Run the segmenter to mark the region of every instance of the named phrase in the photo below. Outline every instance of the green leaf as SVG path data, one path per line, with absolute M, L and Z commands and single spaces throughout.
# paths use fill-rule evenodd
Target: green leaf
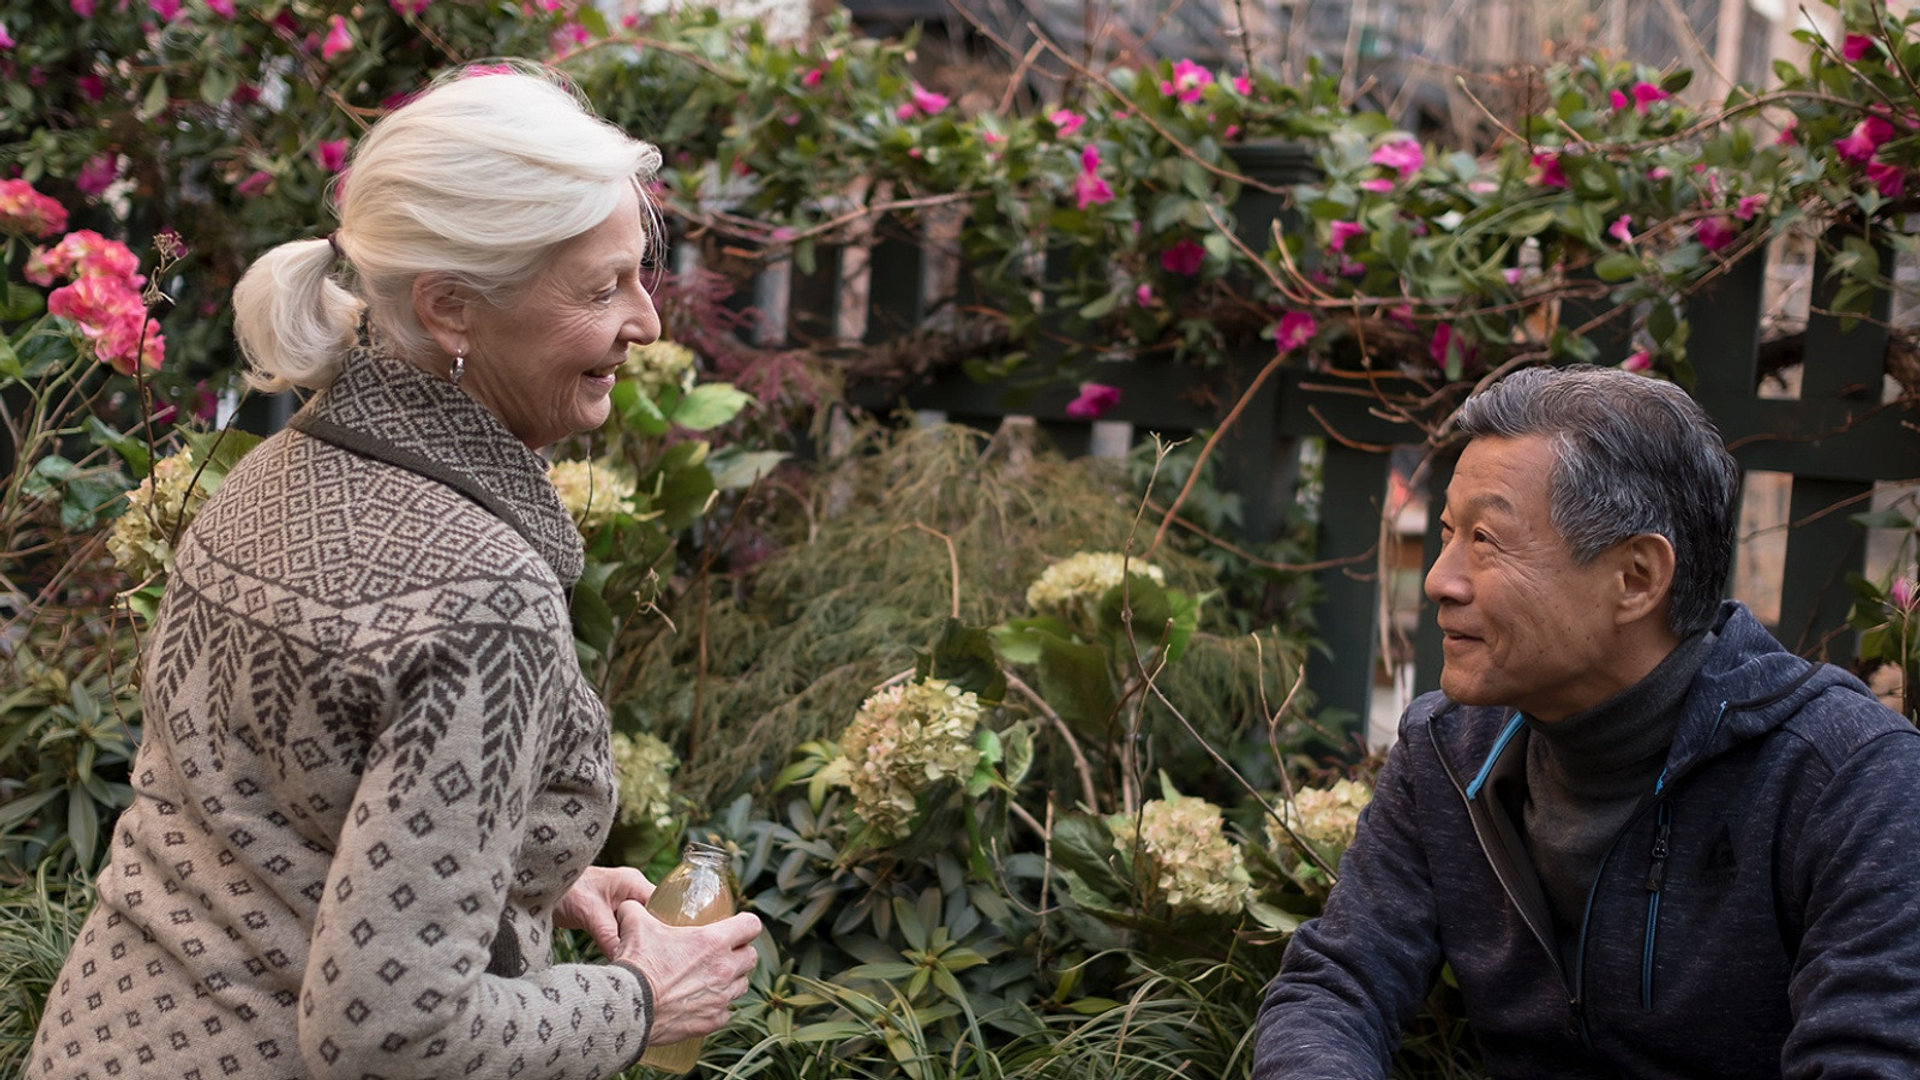
M 667 433 L 671 426 L 658 405 L 639 388 L 637 384 L 629 381 L 617 382 L 610 396 L 610 400 L 623 425 L 645 435 L 658 437 Z
M 1603 281 L 1614 282 L 1626 280 L 1640 275 L 1643 271 L 1643 264 L 1639 258 L 1627 252 L 1615 251 L 1602 256 L 1594 265 L 1594 274 Z
M 0 834 L 9 831 L 19 825 L 63 793 L 64 789 L 56 788 L 29 794 L 0 805 Z
M 575 637 L 602 655 L 607 654 L 612 645 L 616 629 L 615 617 L 596 583 L 584 576 L 573 590 L 571 608 L 572 622 Z M 611 567 L 595 567 L 602 579 Z
M 77 863 L 83 868 L 91 869 L 94 864 L 94 852 L 99 840 L 100 822 L 98 808 L 92 799 L 78 791 L 68 791 L 68 836 L 73 846 Z
M 169 94 L 164 76 L 156 76 L 150 85 L 140 107 L 139 115 L 142 120 L 150 120 L 160 115 L 169 104 Z
M 1103 820 L 1088 814 L 1074 813 L 1056 820 L 1051 848 L 1056 865 L 1075 874 L 1097 893 L 1116 903 L 1125 902 L 1129 886 L 1113 869 L 1115 847 L 1113 835 Z
M 737 446 L 729 446 L 713 453 L 708 462 L 715 487 L 721 491 L 742 490 L 772 474 L 776 467 L 791 456 L 783 451 L 747 451 Z
M 976 695 L 986 704 L 996 704 L 1005 699 L 1007 683 L 996 652 L 992 634 L 985 629 L 968 626 L 957 619 L 949 617 L 944 624 L 939 638 L 930 652 L 922 654 L 916 670 L 921 677 L 942 679 Z
M 690 390 L 671 414 L 671 422 L 688 430 L 701 431 L 709 430 L 734 419 L 753 398 L 727 383 L 704 383 Z
M 1028 631 L 1039 641 L 1041 652 L 1038 668 L 1038 690 L 1044 700 L 1077 734 L 1102 735 L 1116 704 L 1106 651 L 1098 646 L 1078 643 L 1038 631 Z
M 1914 528 L 1916 522 L 1893 506 L 1883 508 L 1850 516 L 1850 520 L 1864 528 L 1907 530 Z

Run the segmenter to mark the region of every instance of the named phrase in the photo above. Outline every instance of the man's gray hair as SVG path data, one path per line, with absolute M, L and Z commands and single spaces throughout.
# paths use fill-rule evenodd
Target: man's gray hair
M 1551 522 L 1582 564 L 1623 540 L 1642 533 L 1660 534 L 1672 544 L 1677 558 L 1668 619 L 1673 632 L 1684 638 L 1711 626 L 1724 591 L 1733 553 L 1740 471 L 1708 416 L 1688 394 L 1674 384 L 1610 368 L 1581 365 L 1564 368 L 1536 367 L 1515 372 L 1467 401 L 1458 413 L 1458 429 L 1470 438 L 1544 436 L 1555 449 L 1555 461 L 1548 481 Z

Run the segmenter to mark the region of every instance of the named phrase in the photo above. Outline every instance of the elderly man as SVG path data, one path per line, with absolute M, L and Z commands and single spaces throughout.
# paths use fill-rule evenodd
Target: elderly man
M 1500 1077 L 1920 1077 L 1920 734 L 1847 673 L 1787 653 L 1739 603 L 1720 601 L 1732 552 L 1738 469 L 1700 408 L 1676 386 L 1608 369 L 1521 370 L 1467 402 L 1459 419 L 1468 441 L 1447 492 L 1440 553 L 1425 582 L 1445 638 L 1442 688 L 1411 705 L 1324 913 L 1295 934 L 1258 1020 L 1257 1079 L 1379 1077 L 1444 964 L 1451 965 L 1491 1070 Z

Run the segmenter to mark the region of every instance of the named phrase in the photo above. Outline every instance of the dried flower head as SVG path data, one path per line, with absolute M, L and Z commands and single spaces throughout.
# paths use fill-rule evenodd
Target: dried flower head
M 617 513 L 630 511 L 634 487 L 609 465 L 596 461 L 556 461 L 549 466 L 549 478 L 576 524 L 584 532 L 606 523 Z
M 645 732 L 630 736 L 616 731 L 611 737 L 611 750 L 616 782 L 619 821 L 664 830 L 672 826 L 674 817 L 669 777 L 680 763 L 671 748 L 663 741 Z
M 1281 808 L 1287 824 L 1300 836 L 1312 843 L 1324 853 L 1336 858 L 1351 844 L 1355 836 L 1360 812 L 1371 800 L 1373 793 L 1369 786 L 1358 781 L 1343 779 L 1326 788 L 1304 788 L 1297 790 L 1291 803 L 1282 803 Z M 1276 821 L 1269 820 L 1266 829 L 1269 842 L 1277 850 L 1286 851 L 1292 843 Z
M 119 568 L 141 582 L 157 575 L 171 574 L 175 558 L 174 540 L 184 531 L 210 494 L 210 482 L 204 474 L 195 483 L 198 467 L 190 447 L 185 447 L 157 462 L 148 477 L 127 495 L 128 508 L 114 523 L 106 541 L 107 547 Z
M 1246 904 L 1252 885 L 1239 849 L 1223 832 L 1221 810 L 1217 805 L 1192 796 L 1175 799 L 1151 800 L 1142 805 L 1137 819 L 1121 813 L 1109 819 L 1117 851 L 1135 851 L 1136 866 L 1150 874 L 1154 886 L 1171 910 L 1224 914 L 1238 910 Z
M 916 811 L 916 796 L 941 779 L 965 780 L 974 770 L 981 756 L 972 742 L 982 709 L 976 695 L 939 679 L 888 687 L 867 698 L 840 739 L 844 766 L 836 772 L 853 797 L 855 812 L 881 836 L 903 836 Z
M 1165 575 L 1158 566 L 1136 559 L 1128 560 L 1118 553 L 1090 553 L 1080 552 L 1053 564 L 1027 589 L 1027 604 L 1038 614 L 1058 618 L 1083 637 L 1090 639 L 1095 636 L 1099 606 L 1107 592 L 1122 582 L 1124 573 L 1142 576 L 1164 586 Z
M 662 339 L 646 345 L 629 345 L 622 371 L 636 380 L 643 393 L 657 401 L 667 388 L 676 388 L 684 392 L 692 386 L 695 378 L 696 355 L 684 345 Z

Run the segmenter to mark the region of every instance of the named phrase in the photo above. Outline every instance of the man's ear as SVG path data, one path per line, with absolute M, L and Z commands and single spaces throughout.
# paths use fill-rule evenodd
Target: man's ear
M 1615 552 L 1620 588 L 1617 604 L 1617 621 L 1624 624 L 1636 622 L 1651 615 L 1665 616 L 1673 585 L 1676 561 L 1673 545 L 1662 535 L 1642 532 L 1621 542 Z
M 411 295 L 415 316 L 446 356 L 462 355 L 468 351 L 470 336 L 470 319 L 477 297 L 470 288 L 443 274 L 422 274 L 414 279 Z

